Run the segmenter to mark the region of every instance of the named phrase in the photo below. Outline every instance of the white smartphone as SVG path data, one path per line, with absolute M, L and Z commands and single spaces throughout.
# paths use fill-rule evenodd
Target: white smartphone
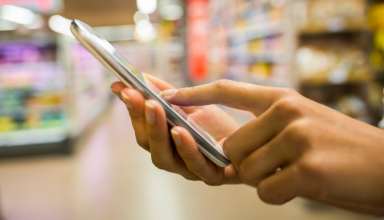
M 146 81 L 142 73 L 138 71 L 131 65 L 127 64 L 110 43 L 96 34 L 90 26 L 83 22 L 78 20 L 73 20 L 71 23 L 71 30 L 76 39 L 96 58 L 107 68 L 112 72 L 124 83 L 131 86 L 140 91 L 149 99 L 157 101 L 164 109 L 166 113 L 168 122 L 172 126 L 181 126 L 187 129 L 192 135 L 199 146 L 200 151 L 209 159 L 217 165 L 221 167 L 224 167 L 230 164 L 230 162 L 223 152 L 221 145 L 206 132 L 200 128 L 197 124 L 190 120 L 180 107 L 170 104 L 161 97 L 158 94 L 155 88 L 148 83 Z

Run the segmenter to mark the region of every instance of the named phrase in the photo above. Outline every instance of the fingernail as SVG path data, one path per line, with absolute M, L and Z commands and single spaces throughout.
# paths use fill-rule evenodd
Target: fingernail
M 121 97 L 129 110 L 130 109 L 132 108 L 131 100 L 128 92 L 129 91 L 128 89 L 124 89 L 121 93 Z
M 159 94 L 165 99 L 168 100 L 173 98 L 176 94 L 178 90 L 176 89 L 170 89 L 168 90 L 163 91 Z
M 145 111 L 146 119 L 147 123 L 151 125 L 155 124 L 156 121 L 155 106 L 153 102 L 154 101 L 148 101 L 144 104 L 146 105 Z
M 180 134 L 176 129 L 172 129 L 171 132 L 173 139 L 176 145 L 180 146 L 181 145 L 181 141 Z
M 119 93 L 117 88 L 113 85 L 111 87 L 111 91 L 116 95 L 120 94 Z

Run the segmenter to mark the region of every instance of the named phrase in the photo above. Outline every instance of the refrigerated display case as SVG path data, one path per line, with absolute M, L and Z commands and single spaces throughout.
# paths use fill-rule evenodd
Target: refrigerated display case
M 20 31 L 16 30 L 0 32 L 0 82 L 0 157 L 15 155 L 52 153 L 67 153 L 71 152 L 73 142 L 103 111 L 107 105 L 110 96 L 108 79 L 104 70 L 99 63 L 80 46 L 68 37 L 61 36 L 44 29 Z
M 39 146 L 43 150 L 47 150 L 51 144 L 57 144 L 56 149 L 63 149 L 62 144 L 68 143 L 68 116 L 66 110 L 66 90 L 67 82 L 65 72 L 56 64 L 57 44 L 53 38 L 48 36 L 45 38 L 34 38 L 10 41 L 4 41 L 0 43 L 0 150 L 0 154 L 5 154 L 14 151 L 28 151 L 31 149 L 35 149 Z M 24 146 L 29 146 L 29 149 Z

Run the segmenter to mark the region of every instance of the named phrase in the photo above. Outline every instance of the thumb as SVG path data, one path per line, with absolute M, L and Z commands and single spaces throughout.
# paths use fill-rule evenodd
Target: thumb
M 199 86 L 187 88 L 166 90 L 161 93 L 162 97 L 173 104 L 183 106 L 195 106 L 215 104 L 221 104 L 226 106 L 249 111 L 258 114 L 265 111 L 270 106 L 282 95 L 284 89 L 270 87 L 260 86 L 244 83 L 236 82 L 228 80 L 220 80 L 215 82 Z

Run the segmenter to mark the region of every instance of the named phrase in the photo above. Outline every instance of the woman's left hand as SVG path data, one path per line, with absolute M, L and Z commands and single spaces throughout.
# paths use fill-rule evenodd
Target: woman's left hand
M 221 168 L 217 166 L 205 157 L 199 150 L 197 144 L 190 133 L 185 129 L 181 127 L 168 127 L 164 109 L 156 102 L 152 100 L 145 100 L 144 96 L 138 91 L 126 86 L 122 82 L 117 82 L 112 85 L 112 89 L 115 94 L 119 96 L 126 105 L 130 115 L 138 144 L 150 153 L 154 165 L 160 169 L 179 174 L 189 180 L 200 180 L 210 185 L 217 185 L 235 183 L 240 182 L 236 173 L 232 166 Z M 226 113 L 221 109 L 213 105 L 200 107 L 191 107 L 185 108 L 188 117 L 196 123 L 218 141 L 222 140 L 226 137 L 231 134 L 238 128 L 238 124 Z M 172 86 L 154 77 L 147 75 L 148 81 L 160 90 L 170 89 Z

